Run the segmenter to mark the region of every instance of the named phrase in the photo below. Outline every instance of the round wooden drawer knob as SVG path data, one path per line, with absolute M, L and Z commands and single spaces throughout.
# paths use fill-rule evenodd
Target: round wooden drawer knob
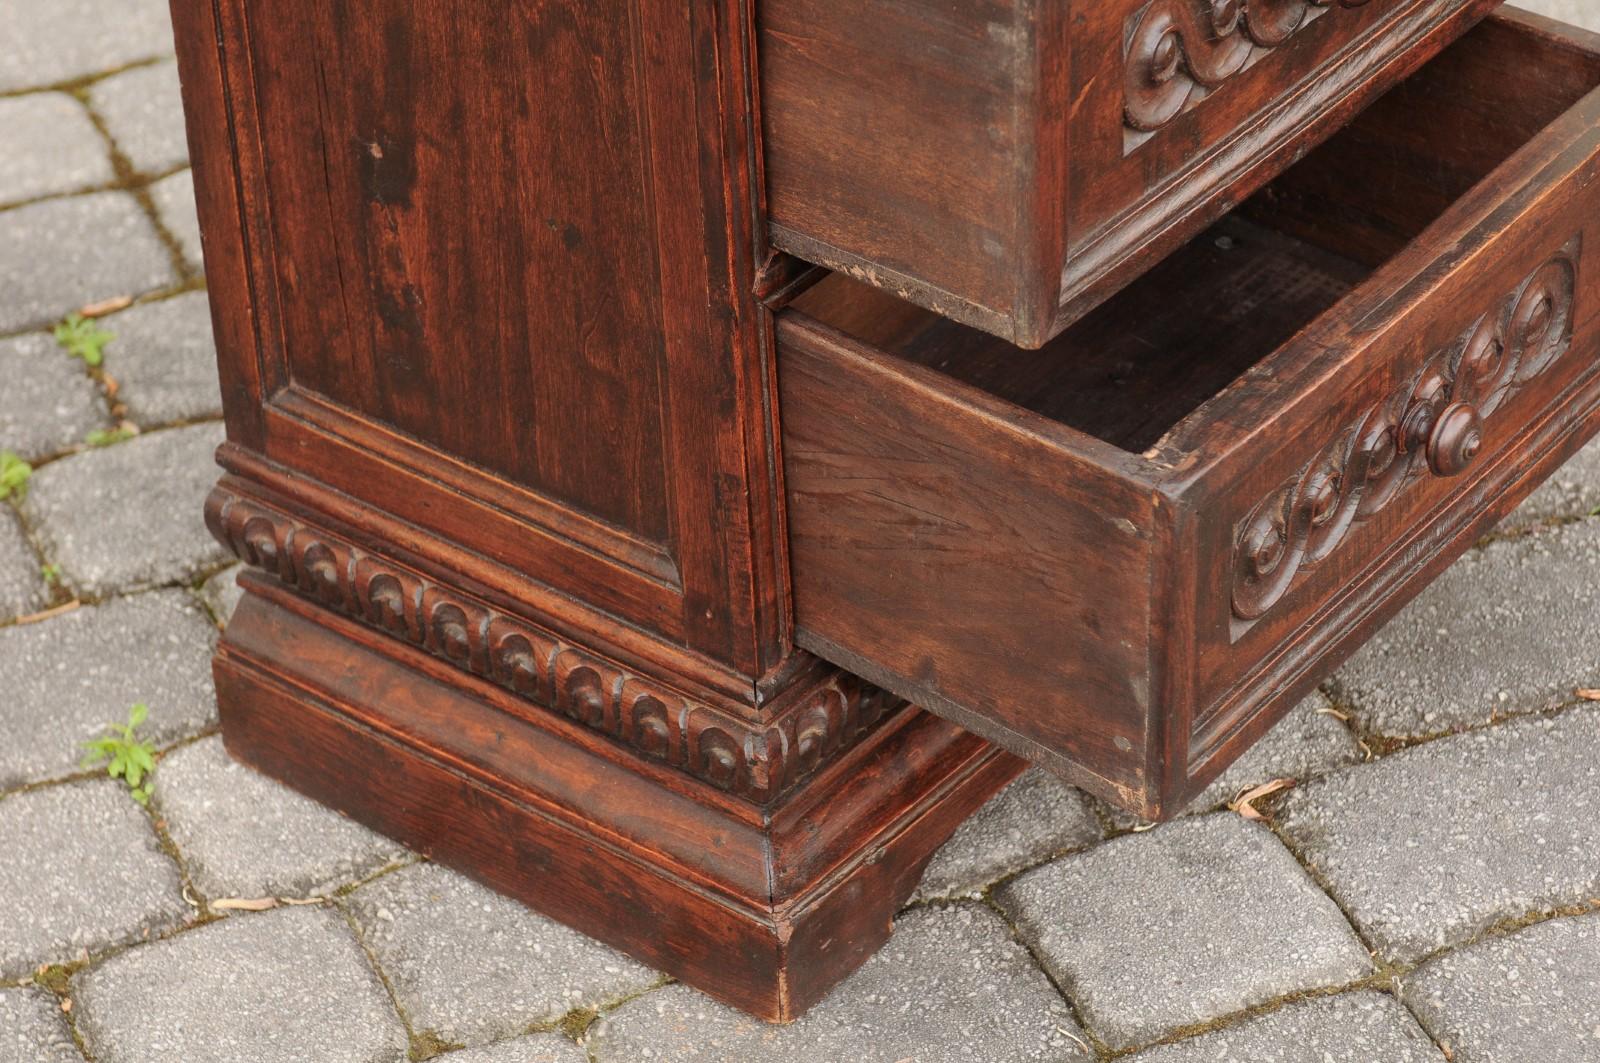
M 1439 415 L 1427 442 L 1426 451 L 1428 462 L 1434 473 L 1442 477 L 1456 476 L 1465 470 L 1477 456 L 1482 446 L 1482 419 L 1476 407 L 1468 403 L 1458 402 L 1446 407 Z

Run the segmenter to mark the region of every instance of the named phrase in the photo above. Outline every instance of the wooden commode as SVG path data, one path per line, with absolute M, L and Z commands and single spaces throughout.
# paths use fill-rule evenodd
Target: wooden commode
M 223 735 L 234 756 L 443 862 L 766 1020 L 793 1020 L 882 944 L 933 851 L 1031 760 L 1141 818 L 1171 817 L 1600 426 L 1600 36 L 1476 0 L 528 0 L 172 1 L 229 431 L 207 523 L 247 565 L 244 596 L 215 656 Z

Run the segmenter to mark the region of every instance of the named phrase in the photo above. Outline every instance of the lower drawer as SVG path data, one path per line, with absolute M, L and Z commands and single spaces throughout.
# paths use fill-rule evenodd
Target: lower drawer
M 970 728 L 1134 812 L 1153 819 L 1176 812 L 1311 686 L 1600 427 L 1600 36 L 1510 12 L 1474 30 L 1263 192 L 1038 352 L 1026 352 L 835 274 L 797 296 L 779 320 L 779 370 L 797 638 L 801 645 Z

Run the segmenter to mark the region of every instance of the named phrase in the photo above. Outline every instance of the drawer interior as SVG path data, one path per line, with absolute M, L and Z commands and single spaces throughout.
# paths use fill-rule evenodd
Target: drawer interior
M 1410 245 L 1463 196 L 1600 84 L 1600 56 L 1562 36 L 1540 33 L 1537 21 L 1491 21 L 1479 26 L 1356 118 L 1348 127 L 1226 217 L 1038 351 L 1026 351 L 839 274 L 831 274 L 795 299 L 794 309 L 859 341 L 930 369 L 1128 452 L 1144 453 L 1204 410 L 1248 370 L 1257 367 Z

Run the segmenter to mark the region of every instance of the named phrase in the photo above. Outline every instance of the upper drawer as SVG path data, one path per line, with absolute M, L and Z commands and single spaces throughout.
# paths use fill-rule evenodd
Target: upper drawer
M 797 642 L 1148 817 L 1175 812 L 1315 682 L 1600 426 L 1600 38 L 1528 16 L 1494 17 L 1453 46 L 1325 146 L 1034 355 L 834 273 L 798 297 L 779 322 L 779 374 Z
M 1496 0 L 760 0 L 758 14 L 766 170 L 772 243 L 1025 347 L 1039 346 L 1283 169 L 1298 153 L 1348 120 L 1354 109 L 1441 49 Z

